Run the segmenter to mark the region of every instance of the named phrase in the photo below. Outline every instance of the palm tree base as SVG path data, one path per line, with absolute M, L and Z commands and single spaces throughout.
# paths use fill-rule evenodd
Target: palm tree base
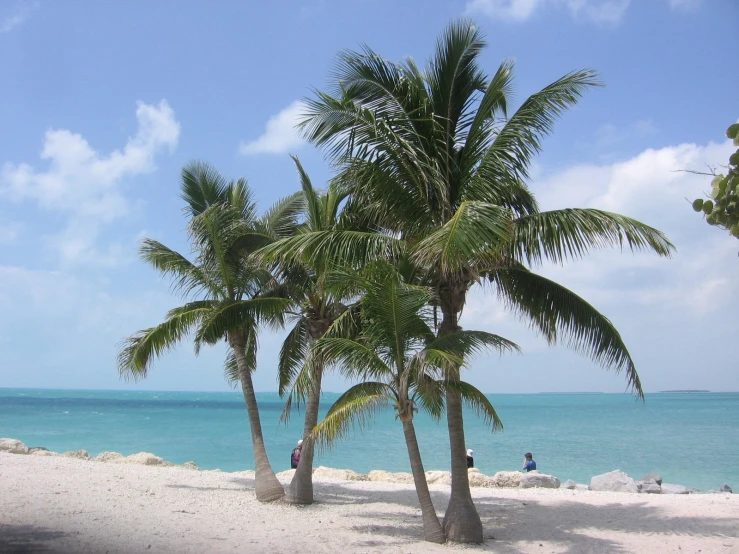
M 256 484 L 255 489 L 256 497 L 258 501 L 264 503 L 273 502 L 281 499 L 286 495 L 281 483 L 273 476 L 265 475 L 257 475 L 255 479 Z
M 481 520 L 471 499 L 460 499 L 451 497 L 443 522 L 443 527 L 447 540 L 452 541 L 466 543 L 483 543 L 483 533 Z

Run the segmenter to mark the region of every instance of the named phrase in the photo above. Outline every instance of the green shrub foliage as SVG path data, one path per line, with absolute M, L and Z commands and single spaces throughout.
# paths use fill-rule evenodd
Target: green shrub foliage
M 711 183 L 712 187 L 709 199 L 696 199 L 692 205 L 695 212 L 702 212 L 708 224 L 728 231 L 733 236 L 739 239 L 739 147 L 729 158 L 727 173 L 715 175 Z M 728 128 L 726 132 L 727 137 L 733 140 L 734 146 L 739 146 L 739 123 L 735 123 Z

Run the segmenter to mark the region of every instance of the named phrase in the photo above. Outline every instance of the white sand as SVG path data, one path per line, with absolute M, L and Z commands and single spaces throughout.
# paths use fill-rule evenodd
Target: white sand
M 173 552 L 210 553 L 227 552 L 272 553 L 295 552 L 368 552 L 417 553 L 479 550 L 506 553 L 584 553 L 739 552 L 739 495 L 644 495 L 569 490 L 473 488 L 472 493 L 484 524 L 484 545 L 434 545 L 423 542 L 419 509 L 412 485 L 371 482 L 319 481 L 314 488 L 318 502 L 303 508 L 278 503 L 267 505 L 256 502 L 251 473 L 202 472 L 173 467 L 157 467 L 95 462 L 54 456 L 47 457 L 0 453 L 0 552 L 95 553 Z M 445 510 L 449 492 L 448 486 L 431 485 L 436 510 Z

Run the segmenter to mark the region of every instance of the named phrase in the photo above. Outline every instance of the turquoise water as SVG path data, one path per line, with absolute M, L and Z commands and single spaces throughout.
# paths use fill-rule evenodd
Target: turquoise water
M 705 490 L 720 487 L 723 482 L 739 490 L 739 393 L 649 394 L 644 404 L 627 395 L 593 394 L 489 395 L 505 426 L 504 432 L 492 434 L 470 411 L 465 418 L 467 445 L 475 450 L 475 465 L 485 474 L 520 468 L 525 451 L 532 451 L 540 471 L 587 484 L 591 476 L 618 468 L 637 478 L 652 470 L 661 473 L 665 481 Z M 103 451 L 115 451 L 127 455 L 141 451 L 152 452 L 176 464 L 191 460 L 204 469 L 240 470 L 253 468 L 248 421 L 240 393 L 211 393 L 0 389 L 0 437 L 18 438 L 29 446 L 41 446 L 60 452 L 85 448 L 93 456 Z M 401 425 L 389 411 L 379 414 L 371 427 L 362 434 L 358 429 L 330 450 L 319 454 L 316 464 L 364 472 L 374 469 L 410 471 Z M 289 468 L 289 455 L 302 430 L 302 415 L 295 413 L 287 427 L 278 423 L 283 406 L 277 394 L 259 393 L 258 397 L 268 454 L 276 472 Z M 425 468 L 449 470 L 446 421 L 436 422 L 420 414 L 415 421 Z M 337 395 L 327 394 L 323 403 L 323 413 Z

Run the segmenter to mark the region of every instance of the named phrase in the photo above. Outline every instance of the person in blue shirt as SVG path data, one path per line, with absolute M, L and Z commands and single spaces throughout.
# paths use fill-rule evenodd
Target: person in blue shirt
M 532 455 L 530 452 L 526 452 L 524 462 L 522 470 L 527 472 L 531 471 L 536 470 L 536 463 L 533 459 Z

